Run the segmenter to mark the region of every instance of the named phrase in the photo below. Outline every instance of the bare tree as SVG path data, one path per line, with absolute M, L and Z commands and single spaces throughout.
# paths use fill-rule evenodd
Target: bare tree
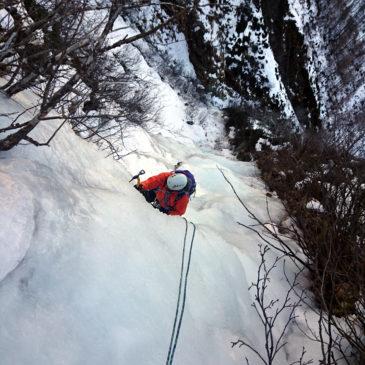
M 240 198 L 233 186 L 221 170 L 223 176 L 230 185 L 239 201 L 255 223 L 250 226 L 238 223 L 254 232 L 270 247 L 307 270 L 312 283 L 311 288 L 312 294 L 308 292 L 305 296 L 294 286 L 290 287 L 307 307 L 318 315 L 318 326 L 315 330 L 308 322 L 305 328 L 301 328 L 302 332 L 312 340 L 319 343 L 322 353 L 321 365 L 336 365 L 340 359 L 348 364 L 362 364 L 365 356 L 365 303 L 364 299 L 365 277 L 364 234 L 365 210 L 363 206 L 364 182 L 360 179 L 356 179 L 350 174 L 350 183 L 342 173 L 349 174 L 350 170 L 344 170 L 338 167 L 329 168 L 326 174 L 331 173 L 331 180 L 332 184 L 328 184 L 328 180 L 316 175 L 313 180 L 317 182 L 322 180 L 322 189 L 329 189 L 326 196 L 328 200 L 326 207 L 332 207 L 336 214 L 328 217 L 322 213 L 316 213 L 313 220 L 308 220 L 308 209 L 298 210 L 293 214 L 293 210 L 287 210 L 287 216 L 292 224 L 282 227 L 272 221 L 267 203 L 268 222 L 261 221 L 245 204 Z M 300 253 L 292 249 L 288 244 L 287 239 L 295 241 L 306 256 L 306 262 Z M 286 186 L 287 191 L 291 187 Z
M 276 257 L 272 263 L 268 264 L 266 257 L 270 250 L 269 246 L 264 246 L 260 243 L 259 249 L 261 260 L 258 270 L 256 283 L 255 281 L 248 290 L 254 290 L 254 295 L 255 301 L 252 305 L 258 316 L 264 332 L 265 346 L 265 351 L 261 353 L 255 346 L 248 341 L 240 339 L 236 341 L 232 342 L 232 347 L 238 346 L 248 348 L 264 365 L 271 365 L 275 363 L 278 354 L 283 351 L 288 342 L 288 331 L 295 321 L 296 315 L 296 309 L 301 306 L 305 292 L 303 289 L 297 296 L 298 277 L 302 271 L 298 271 L 291 283 L 284 298 L 280 298 L 273 299 L 268 297 L 267 289 L 269 285 L 272 272 L 278 267 L 278 264 L 282 263 L 282 269 L 286 278 L 285 265 L 285 255 Z M 304 346 L 298 360 L 291 362 L 290 365 L 298 364 L 299 365 L 311 364 L 313 360 L 303 360 L 306 353 Z M 285 324 L 278 330 L 280 320 Z M 249 362 L 246 356 L 247 364 Z

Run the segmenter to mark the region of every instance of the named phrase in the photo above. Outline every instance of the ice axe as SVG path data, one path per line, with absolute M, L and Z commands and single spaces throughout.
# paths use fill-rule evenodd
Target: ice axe
M 144 173 L 146 172 L 142 169 L 143 170 L 140 170 L 138 174 L 133 176 L 129 182 L 131 182 L 136 179 L 137 179 L 137 186 L 140 185 L 140 175 L 146 174 Z
M 180 161 L 179 162 L 178 161 L 174 167 L 174 171 L 176 171 L 183 163 L 184 162 Z

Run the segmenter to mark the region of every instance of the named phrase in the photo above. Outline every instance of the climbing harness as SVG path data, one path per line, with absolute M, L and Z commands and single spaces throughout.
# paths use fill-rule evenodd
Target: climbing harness
M 195 224 L 191 222 L 188 222 L 186 218 L 182 218 L 185 220 L 185 230 L 183 247 L 182 258 L 181 270 L 180 275 L 179 290 L 176 309 L 174 322 L 172 331 L 166 365 L 172 365 L 177 344 L 181 326 L 185 308 L 186 297 L 187 293 L 187 286 L 191 260 L 192 252 L 193 245 L 195 236 L 196 228 Z M 193 226 L 193 230 L 192 237 L 190 242 L 190 246 L 187 250 L 186 244 L 187 240 L 188 229 L 189 223 Z M 185 265 L 186 259 L 186 252 L 188 252 L 187 262 Z

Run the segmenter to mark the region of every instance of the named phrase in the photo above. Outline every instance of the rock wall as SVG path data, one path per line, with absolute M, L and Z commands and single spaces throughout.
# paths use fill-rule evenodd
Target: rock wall
M 328 67 L 322 71 L 327 84 L 328 94 L 328 108 L 333 117 L 363 119 L 365 115 L 365 0 L 316 0 L 316 4 L 318 9 L 318 23 L 322 32 L 322 37 L 327 51 Z
M 164 43 L 166 39 L 175 40 L 177 33 L 183 34 L 187 45 L 190 60 L 197 76 L 207 92 L 212 94 L 231 105 L 232 100 L 239 103 L 278 112 L 288 119 L 297 119 L 304 127 L 319 127 L 341 115 L 352 116 L 364 110 L 365 40 L 365 0 L 221 0 L 217 3 L 200 0 L 190 0 L 196 6 L 188 15 L 179 13 L 177 17 L 177 26 L 162 31 L 160 35 Z M 151 23 L 178 14 L 179 6 L 166 4 L 162 8 L 162 15 L 150 17 Z
M 213 91 L 222 96 L 231 90 L 240 95 L 244 100 L 254 102 L 271 110 L 283 111 L 287 102 L 291 104 L 300 123 L 306 126 L 319 125 L 319 113 L 306 68 L 306 51 L 303 40 L 303 36 L 297 30 L 293 21 L 286 19 L 289 9 L 286 0 L 279 0 L 274 3 L 268 0 L 258 1 L 241 0 L 236 2 L 228 1 L 221 2 L 219 7 L 213 5 L 209 6 L 197 7 L 189 17 L 180 19 L 179 28 L 185 34 L 188 44 L 191 60 L 199 78 L 209 91 Z M 173 7 L 165 7 L 171 15 L 174 11 Z M 273 83 L 281 84 L 274 92 Z M 275 58 L 274 63 L 270 56 L 271 52 Z
M 261 4 L 266 26 L 269 31 L 269 39 L 276 61 L 278 62 L 280 74 L 289 96 L 291 102 L 299 121 L 303 124 L 310 127 L 318 127 L 321 123 L 319 116 L 319 110 L 310 79 L 307 67 L 308 59 L 308 51 L 304 40 L 304 36 L 298 29 L 295 21 L 291 17 L 288 0 L 278 0 L 274 1 L 268 0 L 262 0 Z

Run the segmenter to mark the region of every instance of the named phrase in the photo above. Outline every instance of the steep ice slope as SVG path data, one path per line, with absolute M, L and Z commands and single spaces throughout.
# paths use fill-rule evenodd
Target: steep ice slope
M 237 225 L 235 221 L 250 222 L 217 169 L 217 165 L 223 168 L 245 202 L 261 216 L 265 216 L 265 192 L 253 164 L 236 161 L 206 147 L 200 148 L 183 138 L 179 140 L 159 134 L 148 135 L 141 131 L 134 141 L 148 155 L 132 154 L 121 164 L 105 158 L 94 146 L 81 140 L 66 128 L 59 133 L 51 148 L 20 147 L 0 155 L 1 198 L 7 197 L 9 204 L 1 206 L 1 246 L 19 245 L 18 258 L 2 249 L 1 263 L 14 259 L 0 285 L 0 354 L 3 364 L 162 364 L 166 359 L 176 306 L 185 222 L 179 217 L 169 217 L 156 211 L 127 183 L 129 176 L 123 164 L 132 172 L 143 167 L 150 173 L 170 168 L 177 158 L 187 161 L 186 166 L 196 174 L 199 189 L 189 208 L 187 218 L 198 224 L 193 252 L 185 313 L 175 357 L 175 364 L 242 364 L 242 351 L 231 348 L 230 343 L 239 337 L 246 338 L 262 350 L 264 345 L 259 323 L 250 305 L 252 299 L 247 290 L 256 273 L 258 263 L 257 238 Z M 272 283 L 272 292 L 282 293 L 286 286 L 279 271 Z M 36 131 L 39 138 L 49 135 L 55 126 L 49 123 Z M 270 199 L 273 216 L 280 214 L 280 202 Z M 22 107 L 2 98 L 2 104 L 8 110 Z M 279 363 L 286 363 L 284 352 L 278 359 Z
M 172 168 L 177 161 L 184 161 L 184 166 L 193 172 L 198 182 L 198 188 L 185 217 L 195 223 L 197 228 L 192 255 L 184 316 L 173 364 L 197 364 L 216 365 L 241 364 L 247 355 L 253 365 L 261 362 L 242 349 L 232 349 L 230 342 L 242 337 L 264 354 L 264 338 L 261 324 L 251 305 L 254 297 L 247 289 L 256 278 L 259 260 L 257 237 L 235 222 L 252 223 L 217 168 L 222 168 L 248 206 L 264 221 L 268 221 L 266 209 L 266 192 L 254 164 L 236 161 L 225 148 L 219 111 L 199 105 L 190 111 L 184 100 L 141 59 L 141 72 L 155 82 L 163 108 L 160 114 L 162 126 L 154 126 L 149 133 L 140 129 L 129 129 L 123 142 L 128 155 L 119 162 L 108 159 L 95 146 L 80 139 L 67 126 L 57 135 L 50 148 L 22 146 L 0 155 L 0 260 L 1 264 L 0 301 L 0 354 L 2 364 L 160 364 L 166 361 L 177 303 L 181 260 L 184 240 L 185 222 L 181 217 L 168 217 L 153 209 L 128 182 L 131 175 L 143 168 L 149 175 Z M 305 344 L 310 358 L 317 357 L 319 348 L 309 342 L 295 327 L 291 327 L 289 343 L 277 358 L 277 364 L 286 364 L 299 358 L 298 348 Z M 8 112 L 21 111 L 35 99 L 30 93 L 24 93 L 12 101 L 0 96 L 0 109 Z M 270 298 L 283 297 L 288 286 L 279 267 L 274 273 L 268 291 Z M 53 132 L 57 125 L 47 121 L 37 129 L 33 137 L 43 140 Z M 282 213 L 280 201 L 270 197 L 269 203 L 272 216 L 278 220 Z M 276 337 L 285 324 L 288 313 L 284 312 L 275 329 Z M 303 320 L 303 309 L 298 309 L 299 321 Z M 275 252 L 267 257 L 269 263 L 276 257 Z M 188 226 L 188 242 L 192 235 L 192 227 Z M 185 123 L 192 116 L 193 126 Z M 288 266 L 290 276 L 295 268 Z

